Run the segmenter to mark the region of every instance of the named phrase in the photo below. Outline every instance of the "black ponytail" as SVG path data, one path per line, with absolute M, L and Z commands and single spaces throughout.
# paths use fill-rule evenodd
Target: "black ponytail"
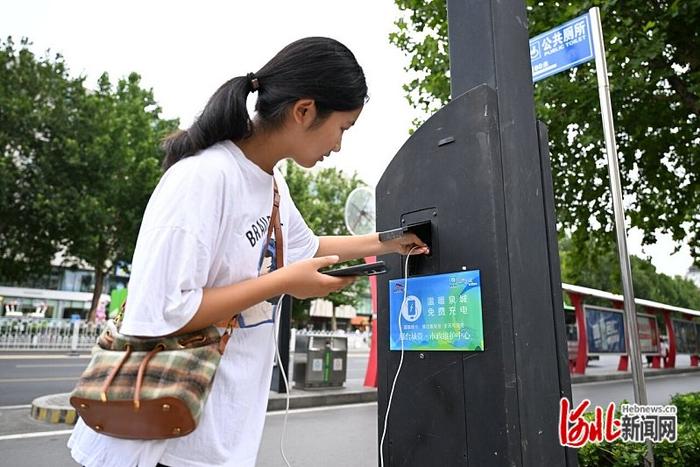
M 189 129 L 177 131 L 166 138 L 163 143 L 165 158 L 163 162 L 163 169 L 166 170 L 181 159 L 194 155 L 199 151 L 225 139 L 238 140 L 248 135 L 250 131 L 250 120 L 246 106 L 246 101 L 250 86 L 247 78 L 242 76 L 229 80 L 220 87 L 209 100 L 203 111 Z
M 251 135 L 252 127 L 246 106 L 247 95 L 257 89 L 258 97 L 255 108 L 259 122 L 267 129 L 278 128 L 283 122 L 288 109 L 300 98 L 314 98 L 318 116 L 317 121 L 321 121 L 334 111 L 347 111 L 359 109 L 367 99 L 367 89 L 364 74 L 351 51 L 341 43 L 332 39 L 320 37 L 311 37 L 292 42 L 257 72 L 231 79 L 219 88 L 209 100 L 202 113 L 188 130 L 180 130 L 168 136 L 163 143 L 165 154 L 162 169 L 166 170 L 181 159 L 188 157 L 218 142 L 229 139 L 236 141 Z

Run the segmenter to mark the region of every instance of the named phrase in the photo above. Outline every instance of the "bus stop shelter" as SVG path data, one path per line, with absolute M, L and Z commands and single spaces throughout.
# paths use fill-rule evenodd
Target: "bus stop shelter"
M 618 370 L 627 371 L 629 362 L 622 324 L 623 316 L 621 312 L 616 316 L 615 310 L 622 310 L 624 301 L 623 296 L 600 290 L 564 283 L 561 288 L 569 297 L 574 308 L 576 332 L 571 334 L 577 335 L 577 346 L 572 346 L 569 338 L 569 356 L 570 370 L 576 374 L 585 374 L 589 356 L 603 352 L 620 355 Z M 649 300 L 636 298 L 635 302 L 637 306 L 638 322 L 649 325 L 643 326 L 645 333 L 640 332 L 640 342 L 642 339 L 642 352 L 650 357 L 652 368 L 660 368 L 662 363 L 665 368 L 675 368 L 677 354 L 690 354 L 690 366 L 698 366 L 700 362 L 700 322 L 694 319 L 700 316 L 700 311 L 665 304 Z M 662 334 L 666 336 L 668 343 L 668 350 L 662 354 L 660 341 Z M 592 299 L 597 303 L 604 301 L 611 305 L 612 309 L 585 303 Z M 665 333 L 661 333 L 657 326 L 657 316 L 662 316 Z M 591 329 L 597 318 L 603 324 L 605 329 Z

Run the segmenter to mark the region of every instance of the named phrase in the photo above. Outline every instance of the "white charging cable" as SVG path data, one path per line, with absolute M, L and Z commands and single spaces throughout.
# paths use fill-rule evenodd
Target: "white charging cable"
M 404 348 L 403 335 L 401 323 L 401 319 L 402 311 L 407 302 L 407 291 L 408 265 L 410 256 L 414 249 L 419 248 L 416 246 L 410 250 L 406 258 L 404 272 L 404 294 L 402 304 L 398 314 L 398 328 L 401 345 L 401 353 L 399 365 L 392 384 L 389 397 L 387 408 L 385 415 L 384 424 L 382 435 L 379 448 L 380 454 L 380 467 L 384 467 L 383 447 L 388 425 L 388 420 L 393 398 L 395 388 L 402 366 L 404 358 Z
M 276 317 L 273 321 L 273 338 L 275 347 L 277 363 L 284 381 L 286 393 L 286 405 L 282 434 L 280 440 L 280 453 L 287 467 L 292 467 L 285 454 L 284 447 L 286 438 L 287 422 L 289 412 L 290 398 L 289 386 L 287 376 L 280 356 L 278 343 L 277 328 L 281 312 L 282 302 L 285 296 L 283 293 L 280 297 L 275 307 L 274 313 Z

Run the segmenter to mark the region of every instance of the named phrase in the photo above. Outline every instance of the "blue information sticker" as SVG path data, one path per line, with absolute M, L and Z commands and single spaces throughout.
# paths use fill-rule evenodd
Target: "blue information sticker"
M 438 350 L 457 351 L 484 351 L 480 273 L 478 270 L 472 270 L 434 275 L 391 280 L 389 284 L 390 318 L 390 350 L 425 351 Z
M 594 59 L 594 54 L 590 14 L 587 13 L 557 27 L 536 36 L 529 40 L 530 53 L 533 81 L 534 82 Z

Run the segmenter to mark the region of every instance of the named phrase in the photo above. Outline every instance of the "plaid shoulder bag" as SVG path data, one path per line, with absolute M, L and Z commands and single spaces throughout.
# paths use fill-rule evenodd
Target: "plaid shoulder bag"
M 223 323 L 227 330 L 222 336 L 214 325 L 198 331 L 178 336 L 143 338 L 124 335 L 118 332 L 124 310 L 122 305 L 119 315 L 107 324 L 93 349 L 91 361 L 71 394 L 70 403 L 88 426 L 99 433 L 120 438 L 148 440 L 174 438 L 189 434 L 196 428 L 204 405 L 211 389 L 216 371 L 231 332 L 236 323 L 236 317 Z M 274 227 L 277 241 L 277 265 L 281 264 L 281 229 L 279 217 L 279 195 L 275 181 L 274 188 L 274 199 L 268 237 L 268 243 Z
M 92 359 L 80 378 L 70 397 L 70 403 L 88 426 L 100 433 L 120 438 L 139 439 L 162 439 L 183 436 L 194 430 L 212 385 L 215 373 L 229 336 L 230 328 L 222 337 L 215 326 L 184 335 L 169 337 L 141 338 L 124 335 L 118 332 L 116 324 L 110 322 L 98 339 L 97 345 L 93 348 Z

